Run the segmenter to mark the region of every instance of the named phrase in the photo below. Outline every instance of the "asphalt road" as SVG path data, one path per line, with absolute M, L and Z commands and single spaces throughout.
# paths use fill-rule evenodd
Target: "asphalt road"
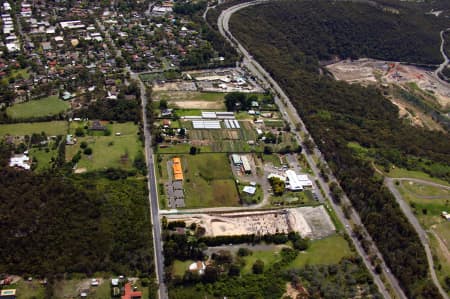
M 148 170 L 148 180 L 149 198 L 151 218 L 153 226 L 153 233 L 154 251 L 156 279 L 159 286 L 158 295 L 160 299 L 168 299 L 167 288 L 164 282 L 164 266 L 163 249 L 161 235 L 161 230 L 159 218 L 159 210 L 157 186 L 155 172 L 152 144 L 152 138 L 145 113 L 145 109 L 148 101 L 146 93 L 146 89 L 144 84 L 140 79 L 138 75 L 134 73 L 130 73 L 131 78 L 139 82 L 140 86 L 142 111 L 143 111 L 143 119 L 145 143 L 145 152 Z
M 442 82 L 442 81 L 439 76 L 440 72 L 442 75 L 442 72 L 447 65 L 448 65 L 450 61 L 445 52 L 445 48 L 444 47 L 445 43 L 444 34 L 446 31 L 450 31 L 450 28 L 445 29 L 447 30 L 442 30 L 440 33 L 441 40 L 440 51 L 444 60 L 435 71 L 434 73 L 437 78 Z
M 148 177 L 149 203 L 153 232 L 154 254 L 156 281 L 158 285 L 158 297 L 161 299 L 168 299 L 167 288 L 164 282 L 164 268 L 163 249 L 161 235 L 161 230 L 159 218 L 159 206 L 156 180 L 152 144 L 152 137 L 149 128 L 145 112 L 148 101 L 146 93 L 146 87 L 137 74 L 132 72 L 130 66 L 125 67 L 130 73 L 130 78 L 138 82 L 140 87 L 143 125 L 145 148 L 145 153 L 148 170 Z M 116 55 L 120 57 L 122 56 L 121 50 L 117 48 L 108 31 L 100 21 L 96 20 L 97 25 L 104 34 L 107 41 L 110 42 L 113 51 L 116 51 Z
M 430 247 L 427 234 L 418 221 L 414 214 L 411 210 L 408 203 L 404 201 L 399 191 L 395 186 L 395 181 L 398 179 L 386 177 L 385 178 L 384 182 L 390 191 L 394 196 L 402 211 L 405 215 L 418 234 L 420 240 L 425 250 L 431 275 L 432 280 L 435 285 L 443 297 L 444 298 L 448 299 L 448 296 L 440 284 L 435 271 L 433 258 Z M 414 181 L 424 182 L 431 183 L 426 181 L 420 180 L 416 180 Z M 407 178 L 403 178 L 404 180 L 408 180 Z M 431 185 L 438 185 L 433 183 Z M 447 186 L 440 185 L 440 186 L 445 187 Z
M 267 2 L 267 0 L 257 0 L 251 2 L 243 3 L 229 8 L 223 11 L 218 19 L 219 32 L 232 43 L 243 56 L 243 66 L 247 68 L 261 83 L 263 87 L 271 87 L 276 95 L 275 100 L 282 114 L 292 128 L 296 128 L 299 123 L 302 131 L 309 136 L 310 135 L 287 96 L 276 82 L 231 33 L 229 29 L 229 21 L 232 14 L 246 7 Z M 362 257 L 366 266 L 371 273 L 380 292 L 385 298 L 392 298 L 380 277 L 374 270 L 367 255 L 355 235 L 352 228 L 351 223 L 363 228 L 367 239 L 374 243 L 365 229 L 357 213 L 352 209 L 350 220 L 346 219 L 340 206 L 336 205 L 331 199 L 330 204 L 335 211 L 337 216 L 344 225 L 346 231 L 351 238 L 359 255 Z M 395 293 L 395 298 L 407 298 L 399 285 L 397 280 L 392 274 L 386 265 L 382 256 L 374 244 L 371 251 L 381 260 L 382 271 Z M 318 168 L 313 158 L 314 154 L 318 158 L 322 165 L 327 165 L 325 160 L 319 150 L 315 146 L 313 154 L 305 154 L 306 158 L 310 166 L 325 194 L 329 197 L 330 191 L 327 183 L 320 177 Z M 299 144 L 303 145 L 302 139 L 300 134 L 296 131 L 295 135 Z M 352 206 L 347 196 L 343 196 L 342 202 Z M 333 174 L 330 174 L 330 182 L 337 182 Z

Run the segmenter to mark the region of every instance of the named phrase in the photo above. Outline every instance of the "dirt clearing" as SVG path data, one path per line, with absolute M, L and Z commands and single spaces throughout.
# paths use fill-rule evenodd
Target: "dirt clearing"
M 212 214 L 172 215 L 166 215 L 169 221 L 176 221 L 180 220 L 185 221 L 187 225 L 194 223 L 205 228 L 205 236 L 220 236 L 243 235 L 254 234 L 258 235 L 273 234 L 280 232 L 287 233 L 291 231 L 296 231 L 303 237 L 307 237 L 313 239 L 323 238 L 335 232 L 335 228 L 329 216 L 323 206 L 316 207 L 303 207 L 277 210 Z

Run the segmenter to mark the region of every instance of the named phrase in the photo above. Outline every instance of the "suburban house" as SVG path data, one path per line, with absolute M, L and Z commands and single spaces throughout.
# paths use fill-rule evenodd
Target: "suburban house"
M 134 291 L 132 288 L 131 283 L 126 283 L 124 287 L 124 295 L 120 298 L 123 299 L 141 299 L 142 297 L 142 292 L 140 291 Z

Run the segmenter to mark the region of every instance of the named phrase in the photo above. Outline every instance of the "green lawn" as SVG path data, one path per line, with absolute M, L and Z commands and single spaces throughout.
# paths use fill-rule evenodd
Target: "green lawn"
M 282 260 L 278 251 L 275 252 L 270 250 L 262 250 L 260 251 L 252 251 L 252 254 L 248 256 L 244 257 L 245 263 L 245 265 L 242 271 L 243 274 L 252 272 L 252 267 L 255 262 L 259 259 L 263 261 L 264 263 L 264 268 L 267 269 L 274 263 L 277 261 Z
M 153 93 L 156 100 L 160 100 L 162 99 L 169 100 L 184 101 L 193 100 L 200 101 L 223 102 L 225 97 L 226 93 L 203 92 L 187 91 L 183 92 L 175 91 L 158 91 Z
M 429 190 L 430 194 L 437 194 L 445 192 L 448 192 L 448 190 L 416 183 L 407 181 L 402 181 L 398 187 L 403 199 L 407 201 L 411 206 L 413 211 L 415 211 L 417 217 L 424 228 L 428 228 L 433 225 L 438 224 L 444 221 L 439 215 L 444 211 L 450 212 L 450 196 L 446 195 L 433 197 L 432 199 L 424 197 L 421 195 L 414 192 L 417 190 Z
M 111 287 L 109 278 L 104 278 L 102 283 L 98 286 L 90 286 L 90 279 L 77 279 L 65 280 L 59 281 L 55 283 L 54 292 L 54 298 L 79 298 L 80 289 L 82 285 L 86 286 L 88 290 L 88 298 L 95 299 L 106 299 L 111 298 Z M 149 298 L 148 293 L 148 288 L 143 288 L 138 281 L 137 285 L 139 290 L 143 291 L 143 299 Z M 31 296 L 26 298 L 32 298 Z
M 408 202 L 423 228 L 428 231 L 432 230 L 447 244 L 447 250 L 450 250 L 449 246 L 450 242 L 450 223 L 441 217 L 441 213 L 444 211 L 450 212 L 450 191 L 445 189 L 403 180 L 397 188 L 401 194 L 403 199 Z M 438 260 L 435 263 L 439 279 L 445 286 L 444 280 L 446 276 L 450 276 L 450 262 L 447 260 L 446 255 L 432 232 L 428 232 L 431 250 Z M 430 196 L 433 198 L 426 198 Z
M 282 120 L 264 120 L 264 122 L 265 126 L 277 128 L 284 127 L 284 121 Z
M 15 288 L 17 292 L 17 299 L 28 299 L 32 298 L 39 299 L 45 299 L 45 290 L 44 286 L 40 284 L 38 280 L 34 280 L 30 282 L 22 280 L 19 281 L 19 282 L 13 285 L 5 287 L 4 289 L 9 289 L 9 288 L 13 289 Z
M 310 190 L 303 190 L 305 191 L 295 192 L 291 192 L 289 191 L 284 193 L 280 196 L 271 195 L 270 199 L 270 203 L 273 205 L 280 205 L 278 204 L 285 205 L 318 205 L 318 202 L 314 200 L 312 194 Z
M 306 265 L 321 264 L 335 264 L 339 262 L 342 258 L 349 256 L 354 255 L 349 246 L 347 241 L 345 240 L 343 236 L 335 234 L 329 237 L 323 239 L 311 241 L 309 248 L 304 252 L 299 253 L 296 259 L 290 264 L 289 268 L 300 268 Z
M 45 148 L 40 149 L 38 148 L 31 148 L 29 151 L 29 155 L 32 159 L 34 161 L 38 160 L 37 161 L 37 166 L 35 170 L 38 172 L 49 168 L 51 164 L 51 158 L 57 156 L 57 150 L 52 150 L 52 144 L 49 144 L 48 152 Z
M 273 166 L 277 167 L 281 167 L 281 165 L 280 156 L 277 154 L 270 154 L 272 155 L 263 154 L 263 158 L 265 163 L 272 163 Z
M 170 154 L 185 153 L 189 153 L 191 145 L 182 143 L 183 144 L 170 145 L 167 147 L 159 147 L 158 149 L 158 153 L 165 154 Z M 208 146 L 200 146 L 202 147 L 198 147 L 202 153 L 206 152 L 210 152 L 212 151 L 210 147 Z
M 211 109 L 218 110 L 224 110 L 225 108 L 224 99 L 225 93 L 204 92 L 190 91 L 155 91 L 152 95 L 155 101 L 164 100 L 168 101 L 170 107 L 176 108 L 178 106 L 179 110 L 186 109 L 198 109 L 207 110 Z M 193 104 L 189 103 L 190 101 L 194 101 Z
M 443 287 L 446 285 L 445 281 L 445 277 L 450 276 L 450 263 L 446 262 L 446 254 L 440 246 L 438 242 L 438 241 L 433 234 L 428 234 L 429 238 L 430 245 L 433 255 L 437 258 L 437 262 L 435 258 L 435 263 L 434 263 L 437 275 L 440 282 Z
M 184 180 L 183 185 L 185 193 L 185 202 L 187 208 L 211 207 L 220 206 L 239 206 L 239 198 L 237 189 L 233 177 L 230 164 L 226 154 L 208 153 L 209 154 L 185 155 L 178 155 L 181 159 L 184 176 Z M 159 164 L 161 168 L 161 173 L 168 171 L 166 161 L 174 155 L 160 155 L 164 157 Z M 166 177 L 166 173 L 161 176 Z
M 185 261 L 175 260 L 173 264 L 172 274 L 174 275 L 178 275 L 182 277 L 188 268 L 190 264 L 191 264 L 195 261 L 192 260 L 189 260 Z
M 195 109 L 177 109 L 176 112 L 177 115 L 181 117 L 184 116 L 201 116 L 201 111 L 203 110 Z
M 426 180 L 434 182 L 441 184 L 448 185 L 449 183 L 440 179 L 434 178 L 423 172 L 417 171 L 411 171 L 404 169 L 396 167 L 395 168 L 390 170 L 386 175 L 393 178 L 414 178 Z M 377 166 L 378 169 L 384 169 L 381 167 Z
M 54 121 L 50 122 L 46 122 L 26 123 L 8 124 L 4 124 L 0 125 L 0 137 L 8 134 L 14 136 L 21 136 L 30 135 L 34 133 L 38 133 L 45 132 L 48 136 L 65 135 L 67 132 L 68 127 L 67 122 L 63 121 Z
M 69 109 L 70 105 L 69 103 L 61 100 L 56 96 L 52 96 L 37 100 L 33 100 L 8 107 L 6 111 L 8 116 L 13 119 L 26 119 L 36 117 L 40 117 L 51 116 L 56 115 Z
M 70 161 L 75 154 L 81 149 L 80 146 L 82 142 L 86 142 L 93 152 L 91 156 L 83 154 L 81 160 L 78 162 L 77 169 L 84 169 L 88 171 L 96 170 L 100 170 L 111 167 L 116 168 L 131 169 L 133 164 L 134 159 L 143 146 L 137 137 L 138 127 L 134 124 L 130 122 L 121 124 L 117 123 L 112 125 L 106 125 L 111 131 L 111 136 L 92 136 L 78 137 L 75 145 L 66 146 L 66 160 Z M 120 136 L 114 135 L 120 131 Z

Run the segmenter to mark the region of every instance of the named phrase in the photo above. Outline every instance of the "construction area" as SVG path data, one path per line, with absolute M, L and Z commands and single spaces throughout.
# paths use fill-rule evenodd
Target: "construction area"
M 327 68 L 334 76 L 338 80 L 346 81 L 350 83 L 371 84 L 375 83 L 388 84 L 394 84 L 401 85 L 414 83 L 421 90 L 432 94 L 441 107 L 445 109 L 450 107 L 450 84 L 438 79 L 432 71 L 421 68 L 415 66 L 402 64 L 398 62 L 392 62 L 370 59 L 360 59 L 356 60 L 343 60 L 327 66 Z
M 205 228 L 205 236 L 214 236 L 251 235 L 249 234 L 262 235 L 280 233 L 287 233 L 293 231 L 297 232 L 303 237 L 314 239 L 319 239 L 330 235 L 335 232 L 335 227 L 323 205 L 314 207 L 302 207 L 285 209 L 261 211 L 243 212 L 205 214 L 173 215 L 166 215 L 168 221 L 185 221 L 188 226 L 193 223 Z

